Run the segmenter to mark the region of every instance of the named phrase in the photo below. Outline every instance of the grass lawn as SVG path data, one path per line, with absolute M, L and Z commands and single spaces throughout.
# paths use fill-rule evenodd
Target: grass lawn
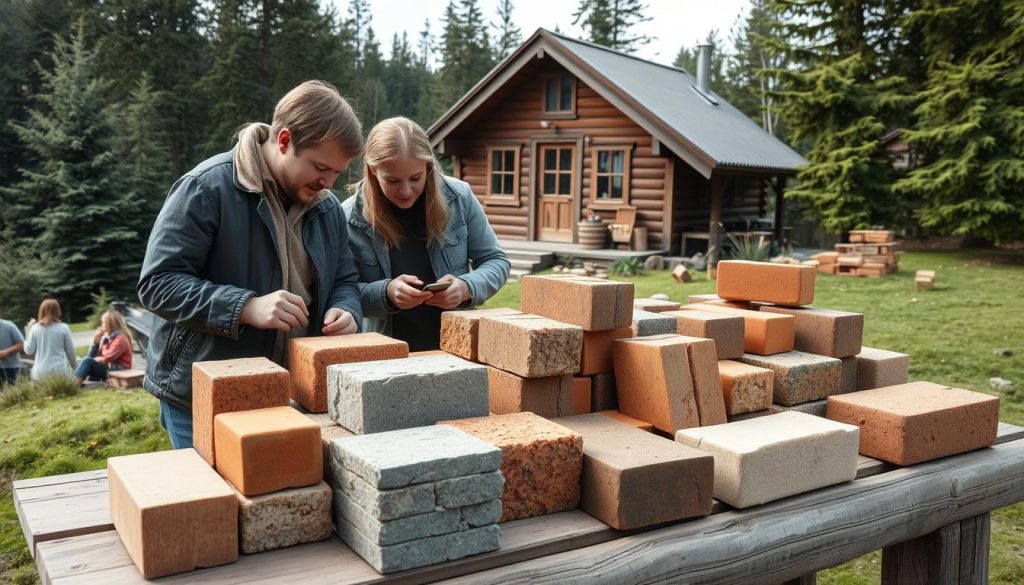
M 992 251 L 906 253 L 901 262 L 901 273 L 880 279 L 871 279 L 818 275 L 815 306 L 862 312 L 866 315 L 864 341 L 867 346 L 904 352 L 911 356 L 911 379 L 935 381 L 988 393 L 988 379 L 997 375 L 1015 382 L 1020 398 L 1002 397 L 1001 420 L 1024 427 L 1024 255 Z M 170 448 L 158 422 L 157 402 L 143 391 L 90 390 L 65 398 L 59 392 L 42 389 L 21 402 L 0 393 L 0 540 L 0 583 L 36 583 L 34 564 L 25 545 L 11 499 L 10 483 L 15 479 L 102 468 L 108 456 Z M 990 583 L 1006 585 L 1024 583 L 1024 503 L 994 512 L 990 565 Z M 714 284 L 700 274 L 688 285 L 676 285 L 667 272 L 649 272 L 627 281 L 635 282 L 637 299 L 661 292 L 681 302 L 690 294 L 714 292 Z M 882 556 L 875 553 L 818 574 L 818 584 L 878 584 Z M 510 282 L 486 306 L 519 308 L 519 284 Z M 913 271 L 920 269 L 937 270 L 937 290 L 914 292 Z M 997 357 L 993 350 L 1010 348 L 1012 357 Z

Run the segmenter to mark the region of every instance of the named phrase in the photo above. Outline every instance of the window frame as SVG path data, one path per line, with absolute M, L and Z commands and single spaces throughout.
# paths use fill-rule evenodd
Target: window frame
M 520 206 L 520 190 L 521 156 L 522 144 L 492 144 L 487 146 L 486 165 L 486 183 L 484 203 L 490 205 Z M 513 179 L 513 193 L 509 194 L 492 192 L 492 182 L 494 174 L 506 175 L 511 174 Z M 493 152 L 513 153 L 513 169 L 510 171 L 506 169 L 496 171 L 492 168 Z
M 568 73 L 557 75 L 551 75 L 544 78 L 543 83 L 542 101 L 540 110 L 543 119 L 575 119 L 577 116 L 578 81 L 576 77 Z M 570 110 L 548 110 L 547 107 L 549 92 L 549 85 L 552 80 L 558 80 L 559 93 L 557 103 L 561 104 L 561 99 L 562 95 L 561 90 L 563 79 L 569 79 L 571 83 Z
M 615 209 L 621 206 L 630 204 L 630 186 L 632 171 L 631 165 L 632 155 L 632 145 L 622 144 L 602 144 L 591 146 L 590 187 L 590 206 L 596 208 Z M 611 178 L 620 174 L 612 172 L 599 172 L 598 167 L 599 152 L 622 152 L 624 157 L 623 164 L 623 190 L 621 199 L 616 198 L 598 199 L 597 193 L 598 178 L 602 176 L 609 177 L 609 185 L 611 185 Z

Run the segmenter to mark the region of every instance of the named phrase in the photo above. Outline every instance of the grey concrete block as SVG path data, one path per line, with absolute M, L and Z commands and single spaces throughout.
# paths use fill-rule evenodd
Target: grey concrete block
M 448 509 L 477 504 L 501 498 L 504 486 L 504 478 L 499 470 L 487 473 L 442 480 L 435 484 L 436 501 L 438 505 Z
M 327 539 L 331 534 L 332 491 L 326 483 L 322 482 L 314 486 L 290 489 L 248 498 L 236 490 L 239 503 L 239 529 L 238 533 L 241 552 L 249 554 Z
M 677 333 L 677 321 L 674 317 L 662 315 L 657 313 L 634 309 L 633 313 L 632 328 L 636 337 Z
M 434 355 L 397 360 L 386 360 L 332 365 L 328 367 L 328 403 L 330 418 L 357 434 L 372 433 L 430 425 L 440 421 L 488 415 L 488 383 L 486 367 L 452 356 L 438 356 Z
M 501 545 L 501 529 L 497 524 L 486 526 L 458 532 L 446 536 L 446 560 L 454 560 L 499 549 Z
M 442 510 L 414 516 L 410 516 L 382 522 L 369 514 L 343 492 L 336 490 L 334 506 L 335 516 L 339 515 L 355 527 L 373 543 L 381 545 L 390 545 L 458 531 L 461 515 L 460 510 Z
M 842 374 L 842 362 L 838 359 L 797 351 L 791 351 L 767 356 L 763 356 L 745 353 L 738 361 L 774 371 L 773 392 L 773 402 L 787 406 L 823 399 L 839 392 Z
M 502 506 L 500 498 L 485 503 L 462 507 L 461 512 L 460 530 L 495 524 L 500 520 L 502 512 Z
M 769 408 L 769 412 L 776 413 L 791 411 L 792 412 L 800 412 L 826 418 L 827 410 L 827 399 L 823 399 L 789 406 L 774 404 Z
M 378 489 L 392 489 L 422 483 L 495 471 L 500 467 L 501 450 L 464 432 L 447 425 L 434 425 L 369 435 L 359 435 L 337 439 L 331 442 L 331 456 L 334 463 L 352 471 Z
M 435 508 L 435 491 L 433 483 L 422 483 L 407 487 L 388 490 L 378 490 L 354 473 L 346 470 L 339 465 L 335 465 L 332 470 L 335 487 L 343 492 L 371 516 L 383 521 L 433 512 Z

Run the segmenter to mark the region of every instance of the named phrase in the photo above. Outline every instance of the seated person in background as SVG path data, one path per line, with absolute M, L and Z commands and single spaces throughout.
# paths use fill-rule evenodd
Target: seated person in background
M 0 387 L 14 383 L 21 368 L 21 362 L 19 352 L 23 349 L 24 339 L 18 327 L 8 320 L 0 319 Z
M 377 331 L 409 343 L 411 352 L 439 349 L 441 311 L 477 306 L 495 294 L 507 280 L 511 266 L 469 185 L 462 181 L 443 176 L 424 130 L 409 119 L 398 117 L 379 122 L 368 134 L 364 160 L 364 177 L 343 205 L 348 221 L 349 243 L 354 255 L 358 272 L 365 331 Z M 441 291 L 420 290 L 436 281 L 449 284 Z
M 133 340 L 122 315 L 118 312 L 113 310 L 107 310 L 101 317 L 101 327 L 97 329 L 88 356 L 82 359 L 74 374 L 76 385 L 80 386 L 86 380 L 106 381 L 109 371 L 115 371 L 132 368 L 132 346 Z
M 61 321 L 62 311 L 57 300 L 52 298 L 43 300 L 38 311 L 38 319 L 31 319 L 26 326 L 26 339 L 24 350 L 26 354 L 35 356 L 30 378 L 35 381 L 51 375 L 60 375 L 69 376 L 77 361 L 74 349 L 74 343 L 69 327 Z

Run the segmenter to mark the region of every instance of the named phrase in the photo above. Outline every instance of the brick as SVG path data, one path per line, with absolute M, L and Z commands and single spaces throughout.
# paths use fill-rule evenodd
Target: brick
M 576 375 L 583 376 L 613 372 L 612 344 L 615 340 L 634 336 L 631 326 L 615 329 L 600 331 L 584 331 L 583 338 L 580 367 Z
M 330 444 L 334 439 L 352 436 L 354 433 L 332 421 L 330 425 L 322 426 L 320 430 L 320 438 L 321 442 L 324 477 L 325 481 L 333 488 L 338 487 L 331 481 L 330 460 Z
M 663 314 L 673 316 L 677 321 L 677 332 L 682 335 L 707 338 L 714 340 L 718 359 L 731 359 L 741 357 L 744 351 L 744 321 L 742 317 L 709 311 L 695 310 L 670 311 Z
M 824 264 L 819 264 L 816 268 L 818 273 L 831 274 L 836 274 L 836 263 Z
M 863 264 L 864 260 L 863 256 L 858 254 L 847 254 L 840 256 L 837 260 L 837 266 L 859 267 Z
M 908 382 L 909 356 L 902 353 L 866 347 L 862 347 L 861 351 L 857 356 L 857 391 L 901 384 Z
M 500 470 L 505 479 L 500 512 L 501 522 L 553 513 L 575 508 L 579 503 L 583 455 L 583 439 L 579 434 L 531 413 L 520 413 L 444 422 L 501 449 L 502 456 Z
M 793 350 L 795 338 L 795 318 L 790 315 L 785 315 L 759 311 L 739 309 L 710 302 L 684 306 L 682 310 L 691 310 L 708 311 L 735 316 L 741 316 L 744 320 L 744 352 L 759 355 L 769 355 Z
M 571 414 L 573 407 L 573 376 L 566 375 L 537 378 L 525 378 L 488 365 L 487 369 L 489 389 L 489 412 L 496 414 L 506 414 L 524 412 L 532 412 L 543 417 L 552 418 Z
M 697 304 L 714 300 L 723 300 L 717 294 L 713 293 L 706 294 L 699 294 L 689 295 L 687 302 L 689 304 Z
M 789 406 L 777 404 L 772 404 L 769 410 L 771 413 L 790 412 L 799 412 L 823 418 L 825 418 L 827 413 L 827 399 L 813 401 Z
M 107 463 L 109 482 L 109 506 L 113 524 L 133 561 L 144 578 L 149 579 L 189 571 L 199 567 L 212 567 L 237 561 L 238 552 L 238 503 L 232 488 L 191 448 L 109 458 Z
M 442 480 L 438 481 L 435 485 L 436 504 L 446 509 L 457 509 L 462 507 L 480 504 L 501 498 L 504 486 L 504 479 L 501 471 L 493 471 L 484 473 Z
M 841 363 L 838 359 L 802 352 L 793 351 L 769 356 L 761 356 L 746 354 L 737 361 L 758 367 L 769 369 L 774 372 L 773 389 L 773 402 L 788 406 L 822 399 L 838 392 L 841 378 Z
M 583 340 L 583 330 L 579 327 L 535 315 L 522 315 L 485 317 L 480 320 L 478 354 L 480 361 L 527 378 L 542 377 L 576 373 L 579 369 Z
M 915 290 L 934 290 L 934 280 L 930 280 L 926 279 L 916 278 L 915 281 Z
M 794 349 L 810 353 L 837 358 L 844 358 L 858 354 L 861 350 L 864 319 L 863 314 L 810 307 L 794 308 L 771 305 L 760 306 L 758 311 L 790 315 L 795 318 Z
M 796 412 L 786 412 L 727 424 L 679 431 L 675 438 L 683 444 L 698 447 L 714 456 L 714 497 L 736 508 L 745 508 L 823 487 L 855 479 L 857 469 L 858 427 Z
M 359 476 L 373 487 L 380 490 L 404 487 L 417 483 L 429 482 L 498 470 L 502 459 L 500 450 L 466 433 L 445 424 L 336 439 L 331 445 L 331 456 L 334 461 Z
M 453 356 L 427 356 L 397 360 L 389 360 L 333 365 L 328 367 L 330 403 L 329 410 L 331 417 L 339 424 L 357 434 L 372 433 L 430 425 L 439 420 L 484 415 L 488 412 L 487 368 Z
M 687 283 L 693 280 L 693 277 L 684 265 L 680 264 L 675 267 L 672 272 L 672 276 L 676 283 L 681 284 Z
M 643 337 L 655 335 L 673 334 L 677 332 L 676 320 L 670 316 L 660 313 L 656 313 L 634 309 L 631 329 L 635 337 Z
M 727 415 L 736 415 L 768 409 L 772 404 L 774 371 L 731 360 L 721 360 L 718 364 L 723 396 Z
M 635 309 L 656 313 L 678 310 L 680 306 L 680 303 L 664 300 L 648 298 L 642 299 L 634 299 L 633 305 Z
M 919 270 L 915 272 L 915 278 L 921 278 L 930 280 L 934 280 L 936 275 L 935 271 L 923 270 Z
M 376 545 L 384 546 L 419 540 L 430 537 L 452 533 L 458 531 L 462 513 L 457 509 L 442 509 L 419 515 L 405 517 L 387 521 L 381 521 L 368 513 L 353 502 L 343 491 L 337 490 L 335 494 L 335 524 L 340 524 L 342 519 L 353 526 L 363 535 Z
M 701 426 L 723 424 L 727 421 L 721 383 L 719 375 L 718 360 L 714 341 L 710 339 L 686 336 L 680 336 L 681 340 L 686 344 L 689 367 Z
M 652 424 L 623 414 L 617 410 L 603 410 L 596 413 L 616 421 L 647 432 L 653 432 L 654 428 Z
M 929 382 L 914 382 L 829 397 L 827 418 L 856 425 L 861 428 L 860 451 L 864 455 L 899 465 L 910 465 L 991 445 L 996 439 L 1000 401 L 997 397 Z
M 488 309 L 457 311 L 446 311 L 442 313 L 441 318 L 440 349 L 471 361 L 478 361 L 478 340 L 479 320 L 485 316 L 508 315 L 521 314 L 517 310 L 506 308 L 498 308 L 494 309 Z
M 710 455 L 615 421 L 598 413 L 557 419 L 556 422 L 580 434 L 583 439 L 583 467 L 580 509 L 618 530 L 628 530 L 686 518 L 705 516 L 711 512 L 714 463 Z
M 619 411 L 629 416 L 651 422 L 655 428 L 671 433 L 681 428 L 699 426 L 699 415 L 687 353 L 687 344 L 679 335 L 665 335 L 619 340 L 615 342 L 614 353 L 615 371 Z
M 141 370 L 127 369 L 129 370 L 108 371 L 108 385 L 115 388 L 128 389 L 142 387 L 145 372 Z
M 245 496 L 254 496 L 289 488 L 303 487 L 320 483 L 323 478 L 322 446 L 320 440 L 320 427 L 305 416 L 288 407 L 269 408 L 220 414 L 216 417 L 214 426 L 215 442 L 219 454 L 215 469 Z
M 842 394 L 852 392 L 857 390 L 857 382 L 858 360 L 857 356 L 849 356 L 851 357 L 841 358 L 841 370 L 840 387 L 836 394 Z
M 633 306 L 633 284 L 586 277 L 570 276 L 546 276 L 526 275 L 521 280 L 521 308 L 524 313 L 532 313 L 577 326 L 589 331 L 613 329 L 630 326 Z
M 592 391 L 592 379 L 589 377 L 573 377 L 572 382 L 572 402 L 571 415 L 591 413 Z
M 811 256 L 819 262 L 819 266 L 824 265 L 831 264 L 835 264 L 839 256 L 839 252 L 821 252 Z
M 813 267 L 799 265 L 766 263 L 737 260 L 728 260 L 717 263 L 717 295 L 723 299 L 742 301 L 760 301 L 789 306 L 807 305 L 813 303 L 816 271 Z
M 289 405 L 290 380 L 288 371 L 268 359 L 262 357 L 215 361 L 197 362 L 192 364 L 193 384 L 192 402 L 193 424 L 193 445 L 211 467 L 216 465 L 214 441 L 214 419 L 218 414 L 232 412 Z
M 439 350 L 425 350 L 421 351 L 409 352 L 409 357 L 415 357 L 438 356 L 443 356 L 454 355 L 451 353 L 443 350 L 437 349 Z
M 591 412 L 598 412 L 604 410 L 614 410 L 618 408 L 617 393 L 614 374 L 599 374 L 591 377 Z
M 332 495 L 330 487 L 324 481 L 316 485 L 280 491 L 264 495 L 249 497 L 235 490 L 239 505 L 239 531 L 240 549 L 242 553 L 251 554 L 330 538 L 332 531 L 331 517 Z
M 378 333 L 369 332 L 348 335 L 293 338 L 288 340 L 288 361 L 291 378 L 291 397 L 312 413 L 323 413 L 328 411 L 327 366 L 336 364 L 405 358 L 410 355 L 407 342 L 390 338 Z

